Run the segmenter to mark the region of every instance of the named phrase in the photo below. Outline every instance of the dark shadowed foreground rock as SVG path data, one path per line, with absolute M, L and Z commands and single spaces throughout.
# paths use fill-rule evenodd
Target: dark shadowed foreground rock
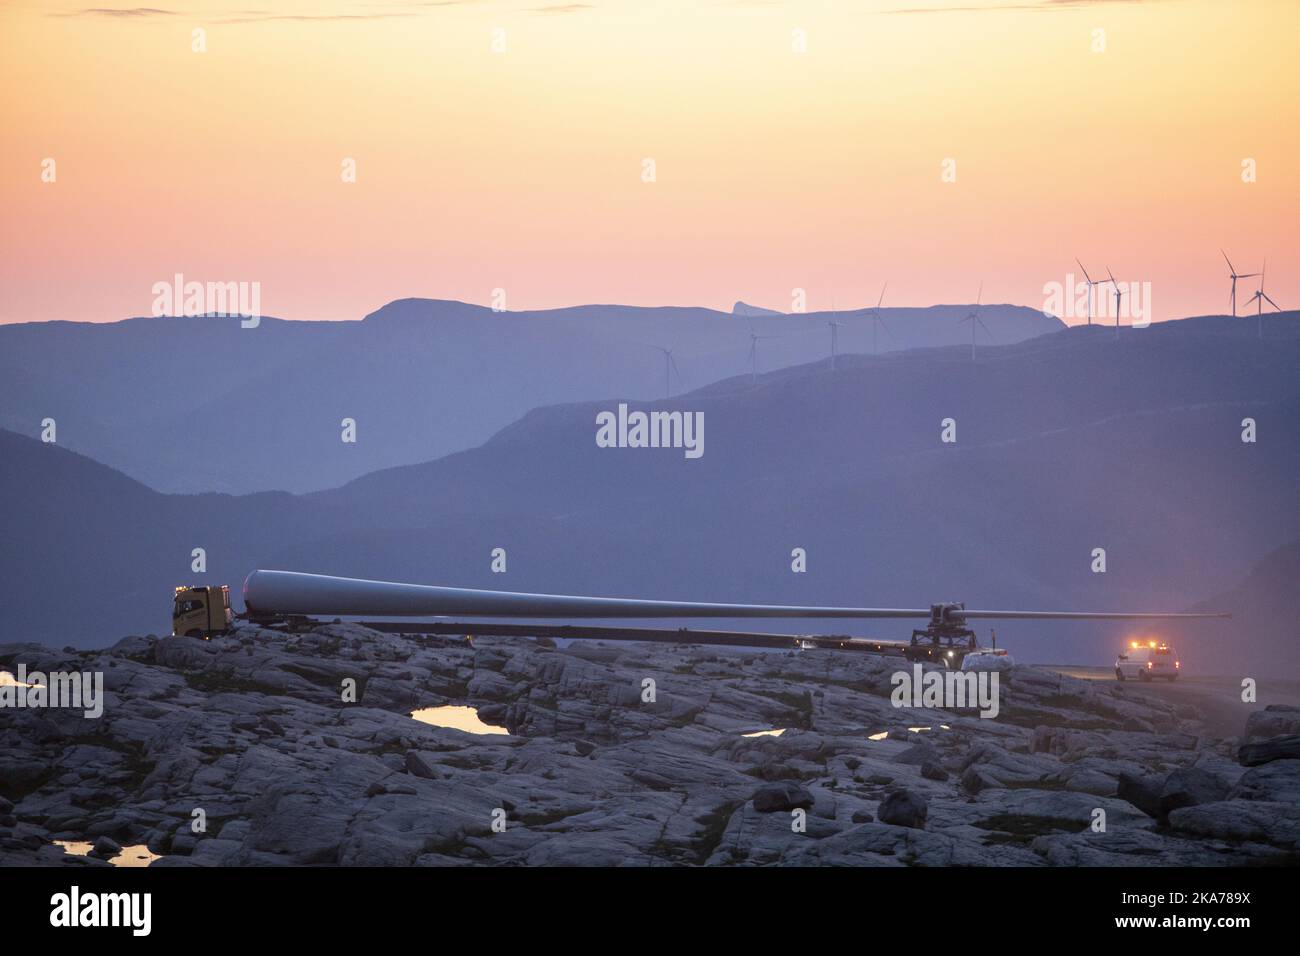
M 801 787 L 789 783 L 765 786 L 754 793 L 753 802 L 756 812 L 765 813 L 780 811 L 788 811 L 798 808 L 806 809 L 814 805 L 813 795 Z
M 1242 745 L 1238 753 L 1238 759 L 1241 765 L 1249 767 L 1260 765 L 1274 760 L 1300 758 L 1300 733 L 1291 735 L 1281 736 Z
M 1164 781 L 1159 798 L 1159 816 L 1164 817 L 1174 810 L 1184 807 L 1216 802 L 1226 798 L 1230 788 L 1227 782 L 1216 774 L 1200 768 L 1193 767 L 1175 770 Z
M 900 790 L 889 793 L 880 803 L 878 813 L 880 822 L 893 825 L 914 828 L 924 828 L 927 816 L 927 804 L 924 798 L 909 790 Z
M 1274 704 L 1266 706 L 1263 710 L 1251 713 L 1247 719 L 1244 736 L 1247 741 L 1271 737 L 1300 734 L 1300 707 L 1285 705 Z
M 391 635 L 344 623 L 291 634 L 243 626 L 224 639 L 130 638 L 103 652 L 56 651 L 30 644 L 0 646 L 0 668 L 100 672 L 106 689 L 102 717 L 49 709 L 0 709 L 0 865 L 108 866 L 102 855 L 72 856 L 53 841 L 151 848 L 159 866 L 284 865 L 997 865 L 1211 865 L 1291 863 L 1300 834 L 1300 759 L 1285 759 L 1288 736 L 1250 743 L 1268 760 L 1250 770 L 1236 763 L 1236 742 L 1209 737 L 1195 715 L 1139 685 L 1080 680 L 1021 664 L 1001 673 L 999 717 L 891 706 L 893 659 L 830 651 L 775 652 L 652 644 L 612 644 Z M 413 720 L 412 710 L 476 707 L 479 719 L 508 733 L 479 734 Z M 1106 833 L 1089 829 L 1097 808 L 1106 812 Z M 804 809 L 804 827 L 793 827 L 788 810 Z M 654 700 L 642 699 L 646 678 L 654 679 Z M 1162 795 L 1171 809 L 1160 824 Z
M 1116 795 L 1131 804 L 1149 816 L 1156 817 L 1160 816 L 1160 799 L 1164 782 L 1157 778 L 1148 777 L 1126 772 L 1119 773 Z

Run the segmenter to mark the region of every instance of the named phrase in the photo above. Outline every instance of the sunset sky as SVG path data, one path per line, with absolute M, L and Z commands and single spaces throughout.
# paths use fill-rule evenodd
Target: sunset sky
M 259 281 L 263 314 L 295 319 L 355 319 L 397 297 L 422 296 L 489 304 L 493 288 L 505 288 L 509 310 L 601 302 L 729 307 L 737 299 L 787 311 L 793 288 L 807 289 L 808 310 L 872 305 L 886 279 L 892 306 L 972 301 L 982 280 L 985 300 L 1043 307 L 1043 287 L 1084 266 L 1150 285 L 1156 320 L 1228 310 L 1224 247 L 1242 273 L 1268 262 L 1267 292 L 1284 308 L 1300 307 L 1300 72 L 1296 60 L 1300 5 L 1291 0 L 1109 2 L 600 0 L 570 5 L 539 0 L 396 2 L 146 0 L 159 8 L 19 0 L 0 7 L 0 321 L 111 320 L 149 313 L 156 281 Z M 356 183 L 341 180 L 346 158 L 356 160 Z M 205 30 L 206 53 L 192 51 L 194 29 Z M 946 158 L 956 160 L 956 182 L 940 178 Z M 1254 159 L 1257 182 L 1242 182 L 1245 159 Z M 44 160 L 55 160 L 55 182 L 42 182 Z M 643 182 L 643 160 L 654 160 L 656 182 Z M 1238 286 L 1243 307 L 1256 279 Z

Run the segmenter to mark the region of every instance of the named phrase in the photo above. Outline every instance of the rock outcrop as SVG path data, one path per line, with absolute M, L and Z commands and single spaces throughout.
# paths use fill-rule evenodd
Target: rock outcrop
M 157 866 L 286 864 L 389 865 L 533 864 L 1204 865 L 1293 862 L 1300 833 L 1300 759 L 1289 759 L 1285 733 L 1250 742 L 1278 756 L 1248 770 L 1237 762 L 1237 742 L 1208 738 L 1192 714 L 1124 685 L 1079 680 L 1021 664 L 1001 673 L 999 717 L 890 705 L 891 677 L 898 659 L 829 651 L 770 652 L 654 644 L 586 643 L 393 635 L 340 623 L 291 634 L 245 626 L 219 640 L 127 638 L 104 652 L 56 651 L 30 644 L 0 646 L 0 668 L 103 673 L 104 715 L 52 709 L 0 709 L 0 864 L 104 866 L 112 848 L 148 845 Z M 466 704 L 509 734 L 478 735 L 413 720 L 413 709 Z M 1290 729 L 1291 716 L 1254 720 L 1255 730 Z M 54 840 L 94 845 L 93 853 L 71 855 Z

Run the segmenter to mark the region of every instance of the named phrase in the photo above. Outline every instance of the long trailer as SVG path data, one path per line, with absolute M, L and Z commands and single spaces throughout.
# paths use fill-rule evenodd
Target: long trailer
M 381 632 L 417 635 L 461 636 L 469 638 L 482 636 L 647 642 L 689 645 L 709 645 L 797 650 L 822 649 L 885 654 L 921 661 L 950 661 L 958 667 L 965 654 L 978 647 L 954 648 L 937 647 L 917 641 L 911 643 L 873 640 L 849 636 L 708 630 L 559 625 L 535 625 L 475 622 L 422 621 L 361 621 L 348 621 Z M 248 619 L 261 626 L 295 632 L 314 629 L 335 621 L 298 615 Z

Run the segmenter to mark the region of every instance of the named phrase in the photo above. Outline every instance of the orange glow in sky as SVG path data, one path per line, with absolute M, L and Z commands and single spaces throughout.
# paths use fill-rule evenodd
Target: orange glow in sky
M 971 301 L 981 280 L 984 301 L 1043 306 L 1045 285 L 1085 267 L 1150 286 L 1155 319 L 1228 311 L 1225 247 L 1240 272 L 1256 272 L 1268 257 L 1267 291 L 1284 309 L 1300 306 L 1300 134 L 1299 5 L 1290 0 L 1119 2 L 860 2 L 672 0 L 397 2 L 148 2 L 158 10 L 82 2 L 17 2 L 0 9 L 0 321 L 111 320 L 150 313 L 156 281 L 259 281 L 263 313 L 292 319 L 355 319 L 393 299 L 417 295 L 487 304 L 500 287 L 512 311 L 593 302 L 703 305 L 726 310 L 737 299 L 788 311 L 793 289 L 806 289 L 808 310 L 868 306 L 888 280 L 888 306 Z M 944 160 L 955 160 L 955 182 L 943 182 Z M 1256 279 L 1238 285 L 1243 311 Z M 355 160 L 356 182 L 341 176 L 347 159 Z

